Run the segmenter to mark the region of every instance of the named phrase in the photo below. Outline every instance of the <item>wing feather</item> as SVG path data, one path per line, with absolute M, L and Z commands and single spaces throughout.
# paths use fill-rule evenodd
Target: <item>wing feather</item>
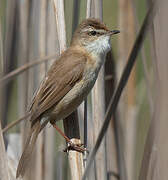
M 64 54 L 64 56 L 54 63 L 48 73 L 47 76 L 37 92 L 37 93 L 34 99 L 30 110 L 31 110 L 32 114 L 31 119 L 32 125 L 35 124 L 36 120 L 42 114 L 53 106 L 57 104 L 73 87 L 82 77 L 84 70 L 86 62 L 86 58 L 79 53 L 78 55 L 78 52 L 75 56 L 71 54 L 67 53 L 68 54 Z

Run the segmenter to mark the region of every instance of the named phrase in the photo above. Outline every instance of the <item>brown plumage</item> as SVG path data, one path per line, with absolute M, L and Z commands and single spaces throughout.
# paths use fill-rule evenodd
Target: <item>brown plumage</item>
M 66 94 L 71 90 L 75 83 L 79 81 L 82 77 L 86 62 L 86 58 L 85 56 L 81 58 L 81 52 L 79 52 L 72 50 L 73 51 L 69 50 L 63 53 L 59 60 L 54 63 L 49 71 L 36 96 L 33 101 L 31 108 L 32 114 L 31 118 L 32 126 L 34 125 L 40 115 L 42 115 L 45 111 L 49 110 L 52 106 L 57 104 L 64 96 Z M 70 57 L 73 56 L 73 58 Z
M 55 61 L 48 72 L 46 77 L 42 83 L 37 93 L 34 97 L 34 98 L 30 107 L 31 117 L 30 116 L 31 128 L 24 149 L 24 150 L 18 165 L 16 177 L 23 176 L 25 172 L 25 168 L 27 167 L 27 163 L 29 162 L 30 155 L 32 154 L 33 148 L 35 145 L 36 140 L 39 133 L 42 129 L 46 125 L 48 121 L 52 121 L 52 118 L 48 119 L 48 120 L 41 124 L 40 125 L 41 116 L 45 113 L 46 113 L 62 99 L 74 86 L 82 77 L 86 63 L 87 56 L 82 56 L 81 58 L 81 52 L 68 49 L 68 50 L 64 52 L 60 58 L 56 61 Z
M 25 146 L 21 157 L 19 162 L 16 174 L 16 178 L 20 177 L 18 176 L 23 176 L 26 170 L 26 168 L 28 164 L 32 153 L 35 145 L 36 141 L 37 138 L 41 128 L 40 121 L 39 121 L 33 126 L 35 127 L 31 128 L 28 134 L 27 140 Z
M 30 118 L 31 126 L 26 143 L 24 148 L 23 153 L 19 162 L 17 170 L 16 177 L 23 176 L 34 148 L 37 137 L 41 130 L 45 127 L 48 122 L 54 123 L 57 121 L 66 117 L 76 109 L 86 97 L 92 88 L 97 78 L 100 69 L 104 61 L 106 54 L 110 49 L 110 44 L 109 40 L 111 35 L 119 32 L 117 31 L 109 31 L 103 23 L 96 19 L 90 19 L 83 21 L 74 34 L 71 45 L 51 67 L 42 83 L 39 88 L 33 99 L 32 103 L 30 107 Z

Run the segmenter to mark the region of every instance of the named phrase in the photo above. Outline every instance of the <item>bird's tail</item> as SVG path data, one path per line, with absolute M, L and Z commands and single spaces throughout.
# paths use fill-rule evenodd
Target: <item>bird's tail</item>
M 28 136 L 23 152 L 21 157 L 19 161 L 18 168 L 17 166 L 16 178 L 20 177 L 18 176 L 23 176 L 27 167 L 29 162 L 30 162 L 30 158 L 34 148 L 39 132 L 40 134 L 41 126 L 39 121 L 36 122 L 36 123 L 31 129 Z

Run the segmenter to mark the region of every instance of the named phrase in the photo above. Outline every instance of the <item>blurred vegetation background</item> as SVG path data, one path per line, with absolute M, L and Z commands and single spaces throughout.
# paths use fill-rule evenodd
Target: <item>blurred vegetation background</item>
M 98 174 L 99 169 L 106 165 L 104 179 L 114 180 L 118 179 L 137 180 L 142 169 L 141 174 L 143 174 L 142 162 L 147 133 L 151 138 L 150 145 L 157 144 L 161 148 L 159 139 L 156 143 L 152 132 L 157 135 L 157 130 L 148 131 L 151 120 L 158 116 L 158 121 L 165 120 L 166 116 L 167 104 L 161 104 L 168 99 L 165 94 L 162 102 L 159 98 L 163 91 L 158 91 L 158 87 L 162 88 L 163 81 L 159 81 L 163 77 L 158 75 L 163 70 L 163 75 L 166 79 L 166 69 L 163 68 L 167 57 L 165 48 L 165 57 L 161 56 L 159 51 L 161 46 L 157 40 L 158 36 L 162 33 L 162 26 L 164 22 L 165 15 L 159 14 L 148 35 L 144 43 L 136 64 L 133 70 L 127 86 L 123 94 L 119 104 L 116 116 L 117 124 L 113 123 L 113 117 L 104 144 L 104 154 L 101 154 L 103 160 L 98 166 L 95 162 L 90 174 L 89 179 L 101 179 Z M 34 1 L 30 0 L 0 0 L 0 72 L 2 77 L 17 68 L 25 64 L 46 56 L 55 55 L 50 60 L 26 70 L 22 73 L 15 77 L 10 81 L 6 81 L 1 89 L 1 121 L 2 129 L 10 123 L 25 115 L 27 108 L 31 101 L 33 94 L 38 87 L 47 70 L 55 59 L 59 57 L 60 47 L 58 33 L 53 5 L 53 0 L 38 0 Z M 107 0 L 93 0 L 89 1 L 75 0 L 65 0 L 64 6 L 67 46 L 68 47 L 70 43 L 72 35 L 76 27 L 82 20 L 86 18 L 87 10 L 87 3 L 91 2 L 91 16 L 95 17 L 96 9 L 101 9 L 99 14 L 105 24 L 111 29 L 118 29 L 122 32 L 117 36 L 113 37 L 111 41 L 112 45 L 112 50 L 108 56 L 105 66 L 105 73 L 104 78 L 105 84 L 104 88 L 105 94 L 105 107 L 107 107 L 108 101 L 111 96 L 124 68 L 136 37 L 151 2 L 150 0 L 115 0 L 111 1 Z M 39 138 L 37 145 L 38 147 L 34 155 L 33 161 L 28 173 L 23 179 L 26 180 L 47 180 L 60 179 L 64 180 L 71 179 L 67 154 L 62 151 L 66 145 L 64 139 L 49 125 Z M 26 120 L 15 126 L 4 134 L 5 146 L 9 158 L 13 168 L 11 175 L 14 179 L 17 163 L 19 159 L 21 151 L 21 147 L 24 143 L 25 137 L 29 125 Z M 88 122 L 88 147 L 90 151 L 94 144 L 96 139 L 89 131 L 93 129 L 93 124 Z M 83 143 L 83 105 L 78 109 L 81 138 Z M 96 104 L 96 100 L 91 99 L 89 95 L 88 102 L 88 121 L 93 115 L 93 109 L 90 104 Z M 148 173 L 142 179 L 153 179 L 166 179 L 166 170 L 153 178 L 149 178 Z M 163 113 L 156 106 L 156 102 L 160 102 L 160 107 L 166 107 Z M 163 64 L 158 65 L 158 58 L 163 59 Z M 123 167 L 125 170 L 125 178 L 121 177 Z M 63 123 L 58 121 L 58 126 L 63 129 Z M 168 166 L 168 162 L 166 157 L 164 167 Z M 162 22 L 158 25 L 161 17 L 164 17 Z M 163 38 L 167 38 L 167 34 L 162 34 Z M 164 117 L 155 114 L 160 112 Z M 161 150 L 156 157 L 160 157 Z M 116 128 L 118 133 L 116 138 Z M 155 163 L 158 160 L 150 162 Z M 159 132 L 163 129 L 160 127 Z M 60 0 L 58 4 L 63 2 Z M 155 50 L 158 46 L 158 51 Z M 155 125 L 150 128 L 154 127 L 157 129 Z M 163 123 L 164 126 L 168 125 Z

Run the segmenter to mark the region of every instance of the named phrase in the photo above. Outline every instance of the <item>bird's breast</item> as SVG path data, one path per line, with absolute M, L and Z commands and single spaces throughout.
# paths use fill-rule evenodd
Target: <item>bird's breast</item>
M 66 117 L 74 111 L 82 102 L 85 99 L 92 88 L 93 87 L 96 80 L 97 74 L 96 72 L 92 70 L 91 71 L 87 70 L 89 71 L 85 72 L 81 80 L 77 83 L 75 85 L 59 102 L 55 107 L 51 108 L 50 112 L 48 114 L 50 115 L 50 119 L 56 121 L 57 121 Z

